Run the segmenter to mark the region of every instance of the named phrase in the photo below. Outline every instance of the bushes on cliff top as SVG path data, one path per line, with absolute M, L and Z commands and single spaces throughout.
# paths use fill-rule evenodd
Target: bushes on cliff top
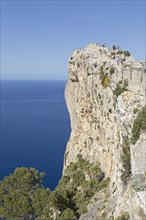
M 129 57 L 131 55 L 129 51 L 125 50 L 127 51 L 124 51 L 124 55 L 127 57 Z
M 119 50 L 118 49 L 117 54 L 123 54 L 125 52 L 121 50 Z
M 135 119 L 133 123 L 132 132 L 131 143 L 134 144 L 136 143 L 139 138 L 141 130 L 145 130 L 146 128 L 146 104 L 142 109 L 142 110 L 137 113 L 137 117 Z
M 120 50 L 116 51 L 118 52 L 112 52 L 111 55 L 120 54 L 120 55 L 123 54 L 127 57 L 129 57 L 131 55 L 129 51 L 125 50 L 126 51 Z

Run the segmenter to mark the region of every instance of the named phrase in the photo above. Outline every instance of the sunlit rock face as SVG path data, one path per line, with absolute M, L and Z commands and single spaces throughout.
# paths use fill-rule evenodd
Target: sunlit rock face
M 64 171 L 71 162 L 75 162 L 79 153 L 83 158 L 91 162 L 100 164 L 101 168 L 104 172 L 106 177 L 110 177 L 111 181 L 106 193 L 95 194 L 96 199 L 88 207 L 88 211 L 85 215 L 81 217 L 82 220 L 101 219 L 101 215 L 105 219 L 115 218 L 123 212 L 128 212 L 131 220 L 146 219 L 146 202 L 145 187 L 137 191 L 133 189 L 132 182 L 135 176 L 144 176 L 146 171 L 146 140 L 145 131 L 142 131 L 139 139 L 134 146 L 130 141 L 132 133 L 133 122 L 137 115 L 136 109 L 140 110 L 145 104 L 145 84 L 146 76 L 144 64 L 137 61 L 129 54 L 118 49 L 113 50 L 98 44 L 90 44 L 83 49 L 74 50 L 69 60 L 68 75 L 68 79 L 65 90 L 65 97 L 71 121 L 71 134 L 67 146 L 64 164 Z M 124 175 L 125 165 L 123 161 L 123 150 L 128 144 L 130 155 L 130 173 L 128 179 L 124 180 Z

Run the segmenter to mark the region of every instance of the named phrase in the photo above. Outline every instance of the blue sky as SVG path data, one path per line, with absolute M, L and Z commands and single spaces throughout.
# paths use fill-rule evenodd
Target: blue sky
M 69 1 L 21 1 L 3 0 L 1 3 L 1 78 L 20 79 L 66 79 L 68 70 L 68 59 L 74 48 L 83 48 L 90 42 L 105 42 L 109 47 L 113 44 L 118 44 L 124 50 L 129 50 L 137 60 L 145 60 L 145 1 L 143 0 L 131 1 L 133 0 L 117 1 L 104 0 L 88 1 Z

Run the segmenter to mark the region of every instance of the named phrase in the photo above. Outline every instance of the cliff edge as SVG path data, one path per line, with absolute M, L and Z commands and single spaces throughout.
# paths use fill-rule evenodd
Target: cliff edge
M 120 218 L 120 216 L 125 216 L 125 219 L 136 220 L 142 220 L 146 219 L 146 155 L 145 112 L 145 104 L 146 98 L 145 94 L 146 74 L 144 64 L 135 60 L 128 51 L 123 51 L 118 48 L 111 49 L 97 44 L 90 44 L 83 49 L 75 49 L 69 59 L 68 79 L 65 90 L 65 97 L 71 121 L 71 134 L 67 146 L 64 162 L 64 173 L 69 165 L 77 162 L 78 155 L 81 155 L 84 160 L 89 162 L 94 165 L 98 164 L 103 172 L 105 177 L 110 179 L 109 186 L 105 189 L 95 193 L 90 202 L 86 213 L 81 216 L 79 220 L 113 219 Z M 136 130 L 138 118 L 143 117 L 140 122 L 144 124 Z M 86 173 L 87 179 L 93 178 Z

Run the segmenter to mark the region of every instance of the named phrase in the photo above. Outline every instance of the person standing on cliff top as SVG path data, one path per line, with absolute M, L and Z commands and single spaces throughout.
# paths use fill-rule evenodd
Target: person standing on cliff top
M 112 46 L 113 50 L 116 50 L 116 46 L 114 45 Z
M 118 51 L 120 48 L 118 44 L 116 48 Z
M 117 65 L 121 64 L 121 59 L 118 55 L 116 58 L 116 61 Z

